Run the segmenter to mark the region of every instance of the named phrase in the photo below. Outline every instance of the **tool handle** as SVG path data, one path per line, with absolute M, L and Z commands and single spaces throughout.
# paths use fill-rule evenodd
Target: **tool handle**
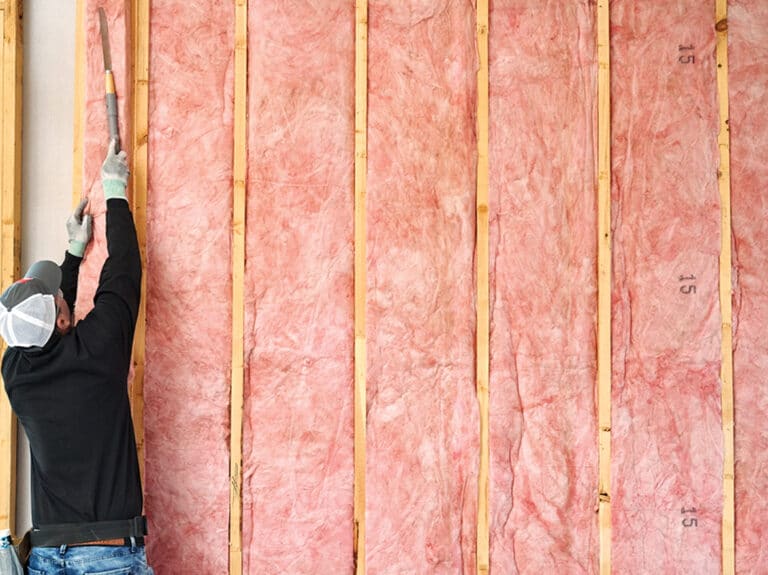
M 120 151 L 120 143 L 118 119 L 118 115 L 117 100 L 116 96 L 113 76 L 110 70 L 105 72 L 106 90 L 106 104 L 109 133 L 110 139 L 116 139 L 115 153 Z
M 116 153 L 120 151 L 120 141 L 118 125 L 117 103 L 116 94 L 106 94 L 106 99 L 107 115 L 110 139 L 116 139 L 116 144 L 115 151 Z

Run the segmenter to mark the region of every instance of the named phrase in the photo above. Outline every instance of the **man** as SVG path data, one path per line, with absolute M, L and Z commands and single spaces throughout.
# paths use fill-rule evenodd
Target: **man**
M 69 246 L 61 267 L 47 260 L 34 263 L 23 278 L 7 288 L 0 298 L 0 333 L 8 345 L 2 363 L 2 374 L 10 403 L 29 439 L 31 456 L 32 550 L 29 561 L 29 573 L 78 575 L 88 573 L 151 574 L 143 548 L 145 529 L 139 468 L 126 385 L 140 297 L 141 265 L 135 229 L 125 192 L 129 175 L 125 151 L 115 154 L 116 142 L 112 141 L 101 171 L 102 186 L 106 202 L 106 231 L 108 255 L 102 269 L 92 311 L 75 325 L 71 311 L 74 306 L 80 262 L 91 236 L 91 217 L 84 214 L 87 201 L 82 201 L 67 222 Z

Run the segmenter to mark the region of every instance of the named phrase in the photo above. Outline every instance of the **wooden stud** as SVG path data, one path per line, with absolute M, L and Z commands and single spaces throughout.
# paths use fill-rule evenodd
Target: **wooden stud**
M 131 97 L 132 141 L 130 156 L 132 163 L 131 174 L 132 196 L 132 206 L 143 267 L 146 270 L 146 249 L 148 154 L 149 77 L 149 31 L 150 19 L 149 0 L 132 0 L 131 5 L 131 44 L 133 52 Z M 146 309 L 146 274 L 142 274 L 141 299 L 134 338 L 133 353 L 134 376 L 131 392 L 132 415 L 142 479 L 144 475 L 144 406 L 143 393 L 144 385 Z
M 722 575 L 733 575 L 735 571 L 735 507 L 734 418 L 732 325 L 731 232 L 730 154 L 727 31 L 727 0 L 717 0 L 715 14 L 717 79 L 719 110 L 719 122 L 718 143 L 720 159 L 718 179 L 721 207 L 721 234 L 719 294 L 722 321 L 721 328 L 721 382 L 722 422 L 724 443 L 722 541 Z
M 2 231 L 0 235 L 0 282 L 3 287 L 10 285 L 20 274 L 21 203 L 22 98 L 22 0 L 3 0 L 0 4 L 0 27 L 3 31 L 2 53 L 0 59 L 0 207 L 2 221 Z M 16 449 L 17 425 L 4 390 L 0 392 L 0 527 L 15 530 L 16 474 Z
M 487 575 L 490 571 L 489 487 L 489 375 L 490 353 L 489 254 L 489 162 L 488 154 L 489 136 L 489 68 L 488 53 L 489 9 L 488 0 L 479 0 L 477 4 L 476 27 L 478 47 L 479 66 L 477 74 L 477 133 L 476 246 L 476 285 L 477 289 L 476 318 L 476 390 L 479 410 L 480 432 L 480 443 L 478 485 L 477 530 L 477 554 L 476 563 L 478 575 Z
M 367 49 L 368 13 L 367 0 L 356 0 L 355 81 L 355 115 L 354 204 L 354 400 L 354 443 L 353 552 L 356 575 L 366 575 L 365 537 L 366 533 L 365 514 L 366 498 L 365 494 L 366 464 L 366 408 L 367 358 L 366 319 L 366 292 L 367 288 L 366 251 L 367 232 L 366 227 L 367 147 Z
M 599 473 L 598 496 L 599 548 L 599 571 L 601 575 L 610 575 L 611 571 L 611 358 L 611 195 L 611 131 L 610 102 L 610 21 L 609 0 L 599 0 L 597 8 L 598 103 L 598 335 L 597 366 L 598 402 L 598 459 Z
M 83 194 L 84 147 L 85 131 L 85 124 L 84 120 L 85 108 L 86 69 L 85 60 L 86 35 L 85 16 L 85 0 L 77 0 L 75 10 L 75 64 L 73 126 L 73 133 L 72 203 L 73 207 L 78 204 Z
M 235 71 L 234 110 L 233 207 L 232 234 L 232 344 L 230 477 L 229 574 L 242 575 L 242 490 L 244 374 L 244 302 L 245 258 L 246 181 L 247 175 L 247 51 L 248 47 L 247 0 L 235 0 L 235 11 L 234 63 Z

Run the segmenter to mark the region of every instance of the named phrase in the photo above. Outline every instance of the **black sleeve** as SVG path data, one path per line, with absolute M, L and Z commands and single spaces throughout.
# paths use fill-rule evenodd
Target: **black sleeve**
M 60 266 L 62 273 L 61 289 L 63 294 L 64 299 L 67 303 L 70 309 L 73 310 L 76 298 L 79 272 L 79 268 L 82 258 L 71 254 L 67 251 L 63 262 Z
M 130 358 L 134 332 L 139 307 L 141 284 L 141 261 L 134 222 L 127 201 L 123 199 L 111 199 L 107 201 L 106 232 L 108 255 L 101 272 L 98 287 L 94 297 L 94 307 L 78 325 L 81 336 L 89 340 L 89 345 L 93 350 L 101 344 L 116 345 L 124 352 L 124 358 Z

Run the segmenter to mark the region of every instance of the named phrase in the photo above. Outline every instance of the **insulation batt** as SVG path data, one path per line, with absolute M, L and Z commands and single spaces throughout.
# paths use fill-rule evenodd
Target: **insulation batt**
M 491 460 L 491 571 L 505 574 L 560 573 L 583 574 L 597 573 L 596 477 L 597 465 L 595 382 L 596 243 L 595 160 L 596 95 L 595 10 L 591 1 L 551 2 L 508 0 L 492 2 L 490 37 L 490 129 L 491 299 L 492 303 L 490 384 Z
M 474 387 L 474 286 L 473 263 L 474 235 L 476 51 L 474 5 L 468 0 L 417 1 L 369 2 L 368 253 L 368 407 L 366 492 L 367 564 L 369 575 L 473 573 L 477 487 L 478 421 Z
M 145 505 L 149 520 L 148 555 L 158 575 L 182 573 L 226 573 L 228 564 L 229 494 L 229 409 L 231 354 L 231 257 L 230 246 L 232 199 L 233 51 L 234 14 L 213 1 L 153 0 L 151 13 L 150 96 L 150 147 L 147 236 L 147 302 L 145 404 L 146 457 Z
M 729 1 L 728 16 L 732 215 L 733 236 L 734 334 L 734 374 L 736 481 L 736 572 L 743 575 L 768 573 L 768 548 L 765 543 L 765 525 L 768 514 L 768 476 L 764 459 L 768 450 L 766 423 L 768 419 L 768 388 L 765 383 L 768 361 L 765 336 L 768 323 L 768 289 L 766 285 L 766 265 L 768 258 L 768 174 L 765 163 L 768 156 L 768 125 L 765 120 L 768 107 L 768 4 L 761 0 Z
M 243 525 L 244 573 L 263 574 L 294 573 L 354 573 L 351 527 L 353 523 L 353 267 L 354 4 L 347 1 L 294 1 L 250 3 L 249 10 L 249 96 L 245 332 L 246 374 L 243 477 Z
M 109 139 L 105 102 L 104 64 L 99 26 L 98 7 L 104 7 L 108 25 L 114 78 L 118 97 L 118 112 L 120 136 L 125 147 L 131 140 L 130 123 L 126 121 L 130 101 L 127 95 L 129 91 L 129 72 L 130 64 L 125 55 L 130 52 L 126 32 L 127 11 L 124 1 L 111 0 L 107 2 L 90 0 L 85 3 L 83 12 L 85 16 L 84 30 L 88 41 L 85 47 L 85 94 L 83 154 L 83 184 L 82 195 L 90 200 L 85 211 L 93 216 L 93 240 L 89 245 L 80 268 L 78 293 L 75 305 L 77 321 L 85 316 L 93 307 L 93 300 L 102 266 L 107 256 L 105 225 L 106 206 L 101 185 L 100 168 L 106 154 Z
M 611 2 L 613 208 L 613 276 L 612 518 L 612 565 L 615 573 L 694 573 L 701 575 L 720 573 L 722 497 L 722 427 L 720 413 L 720 315 L 718 294 L 720 211 L 717 181 L 718 152 L 717 147 L 718 114 L 714 50 L 713 5 L 695 0 L 634 2 L 629 0 Z

